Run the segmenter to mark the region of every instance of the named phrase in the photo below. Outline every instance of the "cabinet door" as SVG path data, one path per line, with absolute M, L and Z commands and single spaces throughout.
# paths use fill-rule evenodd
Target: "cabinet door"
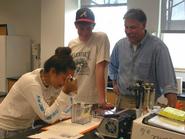
M 0 77 L 0 93 L 5 93 L 6 91 L 6 78 L 2 77 Z
M 116 104 L 117 99 L 117 95 L 111 90 L 107 90 L 106 95 L 107 102 L 110 103 L 115 106 Z
M 4 36 L 0 36 L 0 78 L 5 77 L 5 66 L 6 62 L 5 57 L 6 52 L 5 48 L 6 44 L 6 37 Z
M 7 80 L 8 84 L 8 92 L 9 92 L 11 88 L 17 80 L 11 79 L 9 79 Z
M 5 69 L 6 63 L 5 58 L 6 52 L 5 48 L 6 44 L 6 36 L 0 36 L 0 92 L 5 92 L 6 90 L 6 77 L 5 73 L 6 75 Z

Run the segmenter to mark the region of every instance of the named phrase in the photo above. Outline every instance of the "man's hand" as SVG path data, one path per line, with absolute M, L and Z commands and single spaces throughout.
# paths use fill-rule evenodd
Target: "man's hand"
M 168 100 L 168 106 L 173 107 L 175 108 L 176 106 L 177 98 L 177 94 L 173 93 L 168 93 L 166 94 L 165 95 L 165 96 Z
M 113 87 L 113 92 L 117 95 L 121 94 L 120 93 L 119 88 L 117 84 L 114 84 Z
M 108 103 L 103 103 L 105 104 L 101 104 L 100 103 L 99 108 L 101 108 L 105 110 L 109 110 L 114 108 L 114 106 L 112 104 Z
M 109 110 L 114 108 L 115 107 L 111 104 L 106 102 L 104 98 L 105 97 L 100 97 L 99 100 L 99 108 L 106 110 Z
M 69 76 L 66 78 L 62 91 L 63 89 L 63 92 L 69 95 L 72 91 L 73 92 L 77 93 L 77 80 L 72 78 L 73 77 Z

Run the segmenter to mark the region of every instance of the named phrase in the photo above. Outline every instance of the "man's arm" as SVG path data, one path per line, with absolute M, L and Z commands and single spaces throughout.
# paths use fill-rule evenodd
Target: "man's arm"
M 108 63 L 107 61 L 103 61 L 97 64 L 96 65 L 96 84 L 99 95 L 99 102 L 100 106 L 104 109 L 112 109 L 113 107 L 113 105 L 106 102 L 106 76 L 105 78 L 106 72 L 105 74 L 106 70 L 106 67 Z
M 113 92 L 117 94 L 118 96 L 120 93 L 119 88 L 117 82 L 117 80 L 113 80 L 112 82 L 113 86 Z
M 106 88 L 105 84 L 106 80 L 105 82 L 105 72 L 107 64 L 107 62 L 105 61 L 103 61 L 97 64 L 96 65 L 96 84 L 99 95 L 99 104 L 105 104 L 106 100 L 105 102 L 105 86 Z
M 170 54 L 166 45 L 165 44 L 161 44 L 161 47 L 157 49 L 156 62 L 156 79 L 159 86 L 163 90 L 162 92 L 167 99 L 168 101 L 168 106 L 174 107 L 176 106 L 177 98 L 177 87 L 175 71 L 173 65 L 170 55 Z

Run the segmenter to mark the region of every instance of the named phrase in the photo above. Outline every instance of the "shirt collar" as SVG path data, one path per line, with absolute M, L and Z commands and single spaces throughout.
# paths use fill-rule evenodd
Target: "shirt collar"
M 145 36 L 144 37 L 141 41 L 139 45 L 139 46 L 143 46 L 143 45 L 146 41 L 150 34 L 146 31 L 148 30 L 145 30 Z
M 147 39 L 150 35 L 147 31 L 146 29 L 145 31 L 145 36 L 144 37 L 138 45 L 137 49 L 143 47 L 143 46 L 145 43 Z M 130 42 L 131 49 L 133 46 Z

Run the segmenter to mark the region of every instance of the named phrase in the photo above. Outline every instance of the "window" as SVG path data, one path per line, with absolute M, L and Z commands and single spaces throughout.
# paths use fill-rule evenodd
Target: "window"
M 184 53 L 185 51 L 185 47 L 184 43 L 185 35 L 184 33 L 164 33 L 163 36 L 163 40 L 164 42 L 168 47 L 172 60 L 173 64 L 176 69 L 185 69 L 185 63 L 184 61 L 185 57 Z
M 162 0 L 162 12 L 161 16 L 162 14 L 161 22 L 162 20 L 161 25 L 161 32 L 164 33 L 182 32 L 185 33 L 185 0 Z
M 181 69 L 185 70 L 185 62 L 182 62 L 183 59 L 185 59 L 185 56 L 183 52 L 185 51 L 184 41 L 185 35 L 185 0 L 162 0 L 162 5 L 161 28 L 162 38 L 164 42 L 165 42 L 169 49 L 173 64 L 176 69 Z
M 110 43 L 110 53 L 111 53 L 114 46 L 117 41 L 122 38 L 126 36 L 124 30 L 124 22 L 123 17 L 127 10 L 127 0 L 81 0 L 82 3 L 81 4 L 82 7 L 88 7 L 93 11 L 95 15 L 96 25 L 94 29 L 94 31 L 99 31 L 104 32 L 108 35 Z
M 100 6 L 104 6 L 102 7 L 107 6 L 115 5 L 113 6 L 118 5 L 122 5 L 127 3 L 127 0 L 81 0 L 81 3 L 82 7 L 86 7 L 84 6 L 88 7 L 95 6 L 95 7 Z

